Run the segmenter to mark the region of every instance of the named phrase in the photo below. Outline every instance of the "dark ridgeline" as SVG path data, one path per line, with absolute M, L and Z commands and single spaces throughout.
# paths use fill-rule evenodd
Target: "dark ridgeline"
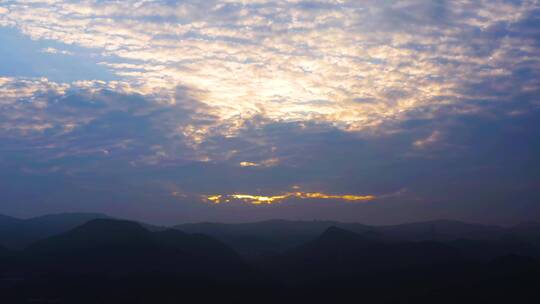
M 8 247 L 20 249 L 38 240 L 61 233 L 65 232 L 91 220 L 101 218 L 108 218 L 108 216 L 102 214 L 86 213 L 68 213 L 64 214 L 59 214 L 47 215 L 24 220 L 6 216 L 0 215 L 0 243 Z
M 507 228 L 467 224 L 453 221 L 439 221 L 380 227 L 322 221 L 304 222 L 273 221 L 245 224 L 189 224 L 167 230 L 128 221 L 110 219 L 102 215 L 71 214 L 44 217 L 37 221 L 0 217 L 0 257 L 0 292 L 3 303 L 178 303 L 190 300 L 205 301 L 268 302 L 327 302 L 406 303 L 536 303 L 540 299 L 537 286 L 540 278 L 539 251 L 540 224 L 529 223 Z M 25 247 L 29 235 L 33 237 L 31 244 Z
M 469 256 L 467 251 L 448 243 L 432 241 L 404 242 L 393 242 L 387 243 L 368 239 L 358 234 L 331 226 L 319 237 L 299 247 L 259 262 L 260 267 L 275 278 L 284 280 L 288 286 L 293 286 L 298 290 L 305 290 L 309 292 L 331 290 L 330 294 L 323 291 L 322 297 L 358 294 L 357 298 L 371 302 L 394 303 L 424 302 L 429 303 L 472 303 L 488 301 L 492 303 L 517 300 L 525 303 L 530 299 L 540 299 L 536 286 L 540 273 L 540 264 L 532 257 L 509 254 L 513 248 L 507 248 L 504 254 L 494 259 L 479 259 Z M 539 257 L 537 249 L 526 252 Z M 494 247 L 499 251 L 499 244 L 496 240 Z M 494 256 L 494 252 L 485 252 L 489 256 Z
M 283 251 L 297 247 L 317 237 L 330 227 L 335 227 L 357 233 L 368 239 L 386 242 L 421 241 L 436 241 L 445 242 L 457 240 L 473 240 L 492 241 L 499 240 L 507 236 L 517 236 L 540 245 L 540 236 L 534 233 L 540 231 L 540 227 L 529 224 L 531 231 L 514 227 L 507 229 L 500 227 L 465 223 L 457 221 L 441 220 L 406 224 L 386 226 L 371 226 L 354 223 L 344 223 L 328 221 L 296 221 L 274 220 L 254 223 L 232 224 L 208 223 L 186 224 L 175 226 L 179 230 L 190 233 L 200 233 L 212 236 L 224 242 L 248 258 L 254 258 Z
M 330 283 L 340 286 L 350 283 L 355 284 L 356 276 L 372 275 L 376 273 L 395 271 L 405 271 L 409 268 L 420 266 L 440 265 L 460 261 L 461 257 L 458 250 L 449 246 L 431 241 L 399 243 L 385 243 L 368 239 L 358 234 L 334 227 L 330 227 L 320 236 L 306 244 L 288 251 L 276 258 L 270 259 L 270 267 L 266 271 L 277 272 L 278 276 L 286 278 L 300 284 L 306 284 L 303 280 L 308 279 L 307 284 L 321 284 L 324 286 Z
M 6 258 L 1 266 L 4 276 L 4 289 L 3 296 L 13 302 L 60 301 L 60 303 L 75 303 L 128 302 L 142 299 L 146 301 L 157 300 L 164 301 L 171 297 L 176 299 L 187 292 L 204 288 L 227 291 L 232 288 L 254 288 L 260 285 L 268 285 L 272 283 L 255 272 L 240 256 L 227 246 L 210 237 L 197 234 L 188 234 L 175 230 L 167 230 L 151 232 L 135 222 L 107 219 L 95 219 L 62 234 L 41 240 L 31 245 L 14 257 Z

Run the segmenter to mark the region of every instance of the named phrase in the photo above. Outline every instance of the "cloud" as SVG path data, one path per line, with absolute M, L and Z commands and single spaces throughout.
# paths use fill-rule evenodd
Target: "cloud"
M 0 76 L 0 186 L 11 210 L 46 208 L 80 200 L 116 210 L 127 210 L 123 204 L 136 204 L 138 215 L 156 212 L 155 217 L 182 217 L 187 220 L 206 219 L 210 213 L 237 220 L 249 213 L 239 213 L 233 204 L 201 204 L 201 194 L 218 193 L 223 200 L 237 194 L 244 209 L 252 207 L 250 203 L 291 193 L 291 185 L 302 185 L 301 195 L 293 195 L 263 211 L 253 211 L 248 219 L 276 217 L 328 217 L 365 221 L 412 220 L 414 216 L 463 218 L 484 213 L 490 203 L 502 206 L 492 217 L 526 216 L 503 201 L 518 199 L 529 208 L 536 196 L 532 186 L 538 173 L 540 84 L 539 3 L 535 1 L 246 1 L 7 1 L 0 3 L 0 26 L 11 27 L 35 41 L 36 52 L 71 52 L 75 61 L 84 49 L 100 67 L 115 73 L 118 79 L 52 80 L 44 69 L 44 77 Z M 316 195 L 339 201 L 341 193 L 378 197 L 377 204 L 349 204 L 331 209 L 310 199 Z M 25 190 L 36 184 L 46 185 L 26 194 Z M 89 194 L 83 200 L 77 192 Z
M 190 93 L 179 89 L 176 104 L 156 102 L 152 95 L 146 96 L 130 92 L 131 87 L 104 83 L 54 84 L 42 79 L 3 79 L 2 89 L 13 95 L 2 104 L 1 121 L 12 127 L 0 129 L 0 158 L 2 189 L 5 200 L 4 210 L 40 210 L 48 206 L 47 212 L 84 206 L 121 215 L 178 221 L 267 219 L 273 217 L 297 219 L 326 218 L 372 222 L 404 221 L 417 220 L 420 213 L 426 218 L 443 217 L 477 220 L 483 218 L 475 208 L 484 210 L 494 204 L 500 205 L 499 209 L 490 211 L 490 216 L 497 220 L 527 216 L 514 209 L 517 200 L 531 208 L 533 196 L 526 198 L 519 194 L 530 189 L 539 167 L 535 159 L 540 151 L 538 139 L 540 114 L 534 103 L 536 94 L 510 96 L 510 102 L 487 101 L 481 98 L 466 103 L 410 113 L 405 120 L 385 124 L 382 132 L 348 132 L 324 123 L 309 122 L 274 122 L 259 118 L 236 127 L 235 137 L 219 131 L 220 122 L 207 115 L 204 104 L 199 107 L 189 99 Z M 352 194 L 360 196 L 372 195 L 378 198 L 375 204 L 341 204 L 338 197 L 320 200 L 307 197 L 314 193 L 330 195 Z M 298 191 L 307 195 L 300 197 L 292 196 L 266 208 L 251 205 L 255 197 L 271 197 Z M 221 194 L 223 201 L 231 198 L 231 204 L 203 204 L 201 194 Z M 206 138 L 198 143 L 182 132 L 187 125 L 193 126 L 192 131 L 205 130 Z M 238 165 L 243 161 L 261 164 L 268 159 L 280 159 L 274 166 L 243 167 Z M 428 145 L 436 129 L 441 141 Z M 25 194 L 32 183 L 45 185 Z M 48 124 L 48 129 L 37 131 L 29 127 Z M 229 194 L 250 195 L 254 197 L 228 198 Z M 411 143 L 425 141 L 424 149 L 419 149 Z M 303 190 L 285 191 L 298 184 Z M 261 210 L 239 211 L 239 206 Z M 75 199 L 84 192 L 86 199 Z M 61 189 L 75 189 L 68 193 Z M 117 93 L 123 87 L 126 93 Z M 479 92 L 483 83 L 474 90 Z
M 293 198 L 316 200 L 334 200 L 348 202 L 367 202 L 375 200 L 377 198 L 372 195 L 358 195 L 346 194 L 344 195 L 328 194 L 316 192 L 303 192 L 298 191 L 294 192 L 290 192 L 277 195 L 269 196 L 246 194 L 216 195 L 210 195 L 204 196 L 205 200 L 209 201 L 215 204 L 228 203 L 234 200 L 242 201 L 254 205 L 269 205 L 282 202 L 282 201 Z
M 420 149 L 424 149 L 437 143 L 441 138 L 441 134 L 439 131 L 435 130 L 427 137 L 423 139 L 416 140 L 413 144 L 414 147 Z
M 105 58 L 102 63 L 145 95 L 160 94 L 164 100 L 174 101 L 177 86 L 185 87 L 196 94 L 195 98 L 212 109 L 212 114 L 221 121 L 221 128 L 230 128 L 230 135 L 235 133 L 234 127 L 260 114 L 272 121 L 324 121 L 343 130 L 354 131 L 375 128 L 388 121 L 403 119 L 405 114 L 423 107 L 467 102 L 462 89 L 490 76 L 506 76 L 538 56 L 538 48 L 534 41 L 512 35 L 528 24 L 526 20 L 534 17 L 529 14 L 539 7 L 537 1 L 481 1 L 473 3 L 446 1 L 429 2 L 423 1 L 326 1 L 311 3 L 292 1 L 265 1 L 249 2 L 232 0 L 199 2 L 135 1 L 114 2 L 92 1 L 77 3 L 66 1 L 33 1 L 31 11 L 26 8 L 26 2 L 11 1 L 1 20 L 3 24 L 16 27 L 34 39 L 50 39 L 97 50 Z M 357 100 L 370 100 L 370 103 L 358 103 Z M 192 136 L 208 137 L 202 132 Z
M 279 159 L 277 158 L 269 158 L 271 159 L 267 159 L 260 162 L 256 162 L 242 161 L 238 164 L 242 167 L 269 167 L 277 165 L 279 163 Z
M 51 54 L 71 55 L 73 55 L 73 52 L 68 51 L 64 50 L 60 50 L 52 47 L 48 47 L 41 50 L 41 52 Z

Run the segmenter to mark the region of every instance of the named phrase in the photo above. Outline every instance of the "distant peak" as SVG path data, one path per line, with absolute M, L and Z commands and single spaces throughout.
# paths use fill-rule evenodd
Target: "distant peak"
M 138 223 L 132 221 L 111 219 L 93 219 L 82 225 L 74 229 L 74 231 L 101 231 L 110 233 L 122 231 L 123 232 L 131 231 L 132 232 L 149 232 Z
M 30 220 L 44 219 L 53 218 L 51 219 L 60 218 L 111 218 L 111 217 L 105 214 L 101 213 L 94 213 L 74 212 L 64 212 L 66 213 L 61 213 L 47 214 L 27 219 Z
M 141 227 L 141 225 L 136 222 L 127 220 L 112 219 L 104 218 L 96 218 L 98 219 L 93 219 L 89 221 L 85 224 L 83 225 L 105 225 L 122 226 L 126 227 L 127 226 L 136 226 Z
M 182 231 L 177 229 L 172 229 L 166 229 L 161 231 L 155 232 L 158 234 L 165 236 L 184 236 L 188 235 L 186 233 Z
M 354 233 L 347 230 L 334 226 L 329 226 L 324 233 Z
M 22 221 L 21 219 L 5 215 L 1 214 L 0 215 L 0 220 L 5 221 L 14 222 L 18 222 Z
M 338 239 L 336 238 L 343 239 L 362 239 L 362 237 L 358 234 L 335 226 L 331 226 L 328 228 L 322 233 L 321 238 L 327 238 Z
M 522 228 L 536 228 L 540 227 L 540 221 L 525 221 L 527 222 L 523 222 L 516 225 L 513 227 Z

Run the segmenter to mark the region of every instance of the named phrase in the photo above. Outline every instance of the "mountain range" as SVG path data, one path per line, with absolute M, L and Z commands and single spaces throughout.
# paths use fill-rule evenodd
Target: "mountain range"
M 218 238 L 244 255 L 251 256 L 263 255 L 283 251 L 300 245 L 315 238 L 331 226 L 357 233 L 368 239 L 376 240 L 389 243 L 393 242 L 436 241 L 445 242 L 459 240 L 468 240 L 496 241 L 506 238 L 515 238 L 540 245 L 540 224 L 532 223 L 526 223 L 507 228 L 496 226 L 466 223 L 458 221 L 446 220 L 440 220 L 384 226 L 371 226 L 355 223 L 345 223 L 329 221 L 296 221 L 272 220 L 262 222 L 233 224 L 211 223 L 181 224 L 173 227 L 186 232 L 201 233 Z
M 0 215 L 0 244 L 11 248 L 20 249 L 38 240 L 51 236 L 65 232 L 89 221 L 94 219 L 105 218 L 109 218 L 107 215 L 91 213 L 66 213 L 64 214 L 54 214 L 41 216 L 28 219 L 20 219 L 3 215 Z
M 326 221 L 286 221 L 280 220 L 241 224 L 200 223 L 164 228 L 113 218 L 99 214 L 62 214 L 24 220 L 2 216 L 0 223 L 0 292 L 7 303 L 177 303 L 195 296 L 199 301 L 233 299 L 237 302 L 256 298 L 258 302 L 325 301 L 331 302 L 352 297 L 371 303 L 453 303 L 515 301 L 522 303 L 538 299 L 536 284 L 540 269 L 539 225 L 527 223 L 508 228 L 470 224 L 446 220 L 390 226 L 374 226 Z

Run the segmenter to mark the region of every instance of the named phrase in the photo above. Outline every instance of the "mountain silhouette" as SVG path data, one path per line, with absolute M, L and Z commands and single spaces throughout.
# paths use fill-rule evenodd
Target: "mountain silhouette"
M 375 238 L 382 237 L 372 230 L 370 226 L 354 223 L 348 224 L 330 221 L 298 221 L 276 220 L 269 220 L 260 222 L 233 224 L 211 223 L 182 224 L 174 227 L 183 231 L 194 233 L 200 233 L 212 236 L 219 239 L 245 256 L 250 257 L 261 255 L 278 253 L 293 248 L 311 240 L 321 234 L 328 228 L 332 226 L 341 227 L 345 227 L 349 230 L 365 235 L 366 237 Z
M 21 249 L 38 240 L 62 233 L 74 228 L 91 220 L 99 218 L 109 218 L 107 215 L 95 213 L 66 213 L 62 214 L 56 214 L 48 215 L 27 219 L 18 219 L 0 215 L 0 244 L 9 248 L 17 249 Z
M 2 246 L 0 246 L 0 258 L 3 258 L 12 254 L 12 252 L 6 248 Z
M 466 238 L 482 240 L 496 239 L 506 232 L 504 228 L 496 226 L 476 224 L 467 223 L 459 221 L 442 219 L 444 220 L 437 220 L 404 224 L 394 225 L 378 226 L 377 231 L 395 239 L 406 241 L 445 241 Z
M 8 216 L 0 214 L 0 229 L 5 229 L 17 224 L 23 221 L 23 220 Z
M 459 250 L 461 254 L 469 258 L 470 259 L 484 261 L 489 261 L 501 256 L 514 255 L 536 257 L 540 257 L 540 247 L 522 238 L 510 235 L 496 240 L 485 240 L 463 239 L 456 240 L 446 243 L 449 245 Z
M 315 238 L 331 227 L 341 228 L 359 234 L 368 239 L 384 242 L 427 241 L 448 241 L 462 239 L 492 240 L 497 239 L 510 232 L 501 227 L 467 223 L 448 220 L 440 220 L 396 225 L 376 226 L 371 226 L 355 223 L 344 223 L 329 221 L 298 221 L 273 220 L 260 222 L 237 224 L 203 223 L 178 225 L 174 227 L 187 232 L 206 234 L 219 239 L 245 256 L 249 257 L 271 253 L 280 253 L 305 243 Z
M 540 246 L 540 222 L 525 222 L 514 226 L 509 229 L 509 234 L 515 235 L 532 242 Z
M 283 254 L 278 262 L 272 264 L 270 268 L 284 272 L 279 274 L 292 277 L 296 274 L 300 274 L 299 280 L 311 280 L 315 279 L 321 281 L 360 275 L 376 272 L 394 271 L 418 266 L 450 263 L 460 261 L 461 257 L 458 251 L 451 247 L 440 243 L 427 241 L 421 242 L 386 243 L 369 239 L 361 235 L 336 227 L 330 227 L 316 239 Z
M 30 221 L 0 216 L 0 234 L 18 227 L 48 228 L 40 236 L 59 231 L 53 235 L 41 237 L 22 249 L 14 250 L 0 246 L 0 292 L 5 303 L 176 303 L 195 298 L 199 301 L 240 301 L 248 299 L 273 303 L 282 301 L 335 302 L 348 301 L 352 298 L 370 303 L 429 303 L 484 302 L 495 303 L 517 300 L 522 304 L 538 297 L 535 292 L 540 269 L 538 244 L 533 243 L 537 227 L 530 223 L 507 228 L 503 228 L 448 221 L 438 221 L 391 226 L 374 226 L 326 221 L 271 221 L 243 224 L 225 224 L 209 223 L 182 225 L 187 231 L 168 229 L 105 217 L 88 219 L 96 215 L 66 214 L 45 217 Z M 245 251 L 240 254 L 224 240 L 246 250 L 266 250 L 270 253 L 255 258 Z M 19 233 L 12 237 L 29 235 Z
M 38 267 L 45 267 L 54 271 L 83 272 L 119 272 L 152 271 L 182 273 L 195 273 L 221 274 L 215 270 L 232 271 L 238 273 L 250 271 L 246 263 L 232 250 L 220 242 L 212 238 L 200 235 L 192 235 L 173 230 L 151 232 L 137 223 L 128 221 L 105 219 L 95 219 L 63 234 L 51 237 L 37 242 L 26 249 L 25 253 L 35 259 Z
M 156 301 L 165 303 L 172 297 L 176 302 L 187 297 L 196 295 L 201 298 L 214 298 L 215 294 L 200 294 L 200 288 L 209 288 L 224 294 L 230 289 L 253 288 L 260 286 L 273 286 L 274 283 L 256 271 L 249 265 L 234 251 L 216 239 L 204 235 L 188 234 L 175 230 L 151 232 L 135 222 L 109 219 L 95 219 L 64 233 L 35 242 L 14 258 L 0 259 L 0 291 L 6 288 L 5 297 L 11 303 L 26 303 L 43 298 L 56 303 L 81 303 L 82 298 L 90 303 L 132 303 L 144 300 L 144 304 Z M 88 294 L 89 288 L 94 291 Z
M 453 303 L 458 302 L 469 303 L 475 299 L 482 302 L 501 303 L 516 298 L 522 299 L 524 303 L 539 297 L 534 294 L 535 281 L 540 272 L 539 263 L 533 258 L 516 255 L 500 256 L 490 262 L 473 262 L 462 254 L 460 249 L 447 243 L 431 241 L 384 242 L 370 239 L 356 233 L 336 227 L 330 227 L 318 237 L 305 244 L 260 262 L 260 267 L 277 278 L 281 278 L 296 290 L 310 291 L 302 295 L 318 301 L 346 301 L 358 297 L 369 303 Z M 497 286 L 498 290 L 492 290 L 493 286 Z

